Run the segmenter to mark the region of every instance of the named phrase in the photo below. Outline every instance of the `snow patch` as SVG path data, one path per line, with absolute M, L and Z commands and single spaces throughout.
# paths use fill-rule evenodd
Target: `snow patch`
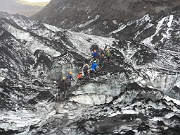
M 53 31 L 54 32 L 62 31 L 62 29 L 58 28 L 55 26 L 54 26 L 47 24 L 44 23 L 43 25 L 48 29 Z
M 27 129 L 30 125 L 34 125 L 39 124 L 45 120 L 47 120 L 49 116 L 50 117 L 55 114 L 55 111 L 51 111 L 53 106 L 53 104 L 50 104 L 46 102 L 43 102 L 39 103 L 35 106 L 37 110 L 37 111 L 34 112 L 34 111 L 24 109 L 20 110 L 12 111 L 0 112 L 0 119 L 1 123 L 0 128 L 2 128 L 6 130 L 22 130 L 23 128 Z M 9 124 L 10 123 L 12 124 Z
M 161 19 L 158 23 L 156 28 L 156 32 L 151 36 L 145 39 L 140 43 L 142 43 L 146 45 L 155 46 L 151 43 L 152 41 L 154 36 L 158 34 L 161 29 L 162 26 L 164 22 L 167 17 L 165 17 Z
M 108 103 L 111 101 L 112 101 L 113 97 L 104 95 L 90 94 L 89 95 L 85 94 L 87 95 L 82 95 L 76 96 L 71 98 L 70 101 L 73 101 L 81 104 L 94 105 L 98 105 Z
M 86 26 L 98 19 L 100 16 L 101 15 L 96 15 L 95 18 L 90 20 L 83 24 L 81 24 L 77 27 L 81 28 Z
M 15 37 L 18 39 L 29 41 L 33 41 L 33 39 L 31 35 L 27 32 L 25 32 L 22 30 L 20 30 L 8 24 L 4 25 L 3 26 L 4 30 L 5 29 Z
M 29 47 L 31 51 L 31 52 L 35 53 L 34 52 L 39 49 L 40 50 L 45 50 L 43 51 L 50 55 L 54 57 L 57 57 L 61 55 L 61 53 L 47 46 L 46 46 L 43 44 L 35 40 L 35 41 L 31 43 L 33 44 L 29 44 Z
M 5 78 L 0 76 L 0 82 L 2 82 Z
M 124 25 L 121 25 L 118 29 L 111 32 L 110 35 L 113 34 L 117 33 L 121 31 L 126 28 L 126 25 L 122 24 Z
M 100 47 L 104 48 L 107 45 L 112 45 L 115 40 L 114 38 L 107 38 L 99 36 L 92 35 L 88 35 L 83 33 L 79 33 L 70 31 L 67 31 L 66 34 L 71 42 L 76 48 L 78 53 L 84 56 L 85 57 L 91 57 L 90 47 L 95 44 L 96 44 Z M 73 48 L 69 46 L 70 50 L 71 49 Z M 73 51 L 75 51 L 74 48 Z
M 163 97 L 168 101 L 172 101 L 178 105 L 180 105 L 180 100 L 174 99 L 166 95 Z
M 173 20 L 173 15 L 170 15 L 169 20 L 169 22 L 167 24 L 168 27 L 171 27 Z
M 122 108 L 121 112 L 122 110 L 122 114 L 137 114 L 139 113 L 133 110 L 123 110 Z

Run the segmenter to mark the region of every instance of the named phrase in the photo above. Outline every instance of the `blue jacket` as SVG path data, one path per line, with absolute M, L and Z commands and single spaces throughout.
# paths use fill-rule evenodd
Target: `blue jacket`
M 92 65 L 92 70 L 95 71 L 97 66 L 98 66 L 97 63 L 94 62 Z
M 72 75 L 70 74 L 69 73 L 66 79 L 74 80 Z
M 94 57 L 98 57 L 98 53 L 97 52 L 93 52 L 92 55 Z

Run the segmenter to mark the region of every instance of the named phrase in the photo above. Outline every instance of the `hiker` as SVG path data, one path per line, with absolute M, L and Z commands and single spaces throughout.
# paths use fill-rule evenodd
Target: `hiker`
M 104 50 L 102 49 L 104 48 L 100 48 L 100 55 L 105 54 Z
M 94 72 L 98 71 L 97 70 L 97 66 L 98 66 L 95 60 L 92 64 L 91 70 Z
M 71 85 L 71 81 L 74 81 L 72 74 L 72 71 L 69 71 L 69 73 L 66 79 L 68 84 L 68 87 L 72 86 Z
M 82 78 L 82 71 L 80 71 L 77 77 L 78 80 L 82 80 L 83 76 Z
M 97 69 L 98 65 L 95 60 L 92 64 L 90 72 L 90 77 L 94 77 L 94 74 L 96 76 Z
M 58 90 L 59 88 L 58 94 L 58 98 L 61 100 L 66 98 L 67 96 L 67 89 L 68 83 L 67 85 L 66 79 L 64 76 L 60 82 L 59 81 Z
M 103 68 L 104 64 L 104 54 L 101 54 L 100 58 L 99 59 L 99 66 L 100 70 Z
M 108 62 L 110 62 L 111 53 L 109 49 L 106 49 L 105 55 L 107 58 Z
M 86 65 L 83 67 L 83 72 L 84 76 L 88 76 L 89 65 L 88 64 L 84 64 Z
M 99 55 L 97 51 L 95 49 L 92 54 L 92 56 L 94 59 L 95 61 L 99 56 Z

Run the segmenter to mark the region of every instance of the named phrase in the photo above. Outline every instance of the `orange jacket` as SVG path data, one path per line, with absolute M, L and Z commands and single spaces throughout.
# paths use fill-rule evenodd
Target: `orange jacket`
M 78 74 L 78 78 L 77 76 L 78 79 L 82 79 L 82 74 Z

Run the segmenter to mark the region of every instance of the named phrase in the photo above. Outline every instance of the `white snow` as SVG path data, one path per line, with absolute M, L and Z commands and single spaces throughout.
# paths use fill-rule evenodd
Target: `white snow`
M 43 103 L 38 103 L 36 106 L 37 111 L 33 112 L 34 111 L 24 109 L 20 110 L 12 111 L 7 111 L 2 113 L 1 111 L 0 116 L 0 120 L 2 123 L 1 122 L 0 128 L 7 130 L 11 129 L 12 130 L 17 130 L 25 128 L 27 129 L 30 126 L 28 125 L 33 125 L 38 124 L 44 120 L 47 120 L 47 118 L 55 114 L 55 111 L 51 111 L 52 107 L 53 104 L 46 103 L 41 102 Z M 5 122 L 2 122 L 3 120 Z M 12 124 L 9 124 L 10 123 Z
M 172 101 L 178 105 L 180 105 L 180 100 L 174 99 L 166 95 L 163 97 L 168 101 Z
M 115 24 L 117 24 L 117 20 L 113 20 L 111 21 Z
M 5 78 L 0 76 L 0 82 L 2 82 Z
M 126 28 L 126 25 L 122 24 L 118 29 L 111 32 L 110 35 L 121 31 Z
M 156 32 L 151 36 L 145 39 L 140 43 L 142 43 L 146 45 L 155 46 L 151 43 L 152 41 L 154 36 L 158 34 L 161 29 L 162 26 L 164 22 L 167 17 L 165 17 L 161 19 L 158 23 L 156 28 Z
M 8 75 L 7 74 L 9 70 L 6 68 L 0 68 L 0 82 L 2 82 Z
M 179 74 L 176 81 L 175 86 L 178 86 L 176 87 L 180 88 L 180 74 Z
M 69 41 L 77 48 L 72 48 L 71 44 L 68 44 L 64 43 L 69 49 L 78 53 L 84 56 L 85 57 L 91 57 L 91 54 L 90 49 L 91 45 L 96 44 L 100 47 L 104 47 L 103 48 L 107 45 L 111 46 L 113 43 L 113 41 L 117 41 L 113 38 L 109 38 L 98 36 L 85 34 L 83 33 L 75 32 L 67 30 L 64 34 L 68 37 Z M 61 38 L 57 36 L 57 37 L 54 36 L 56 32 L 63 31 L 63 30 L 59 28 L 48 24 L 44 24 L 44 25 L 47 29 L 40 29 L 35 33 L 37 34 L 44 37 L 54 39 L 58 39 Z M 38 45 L 39 47 L 39 42 L 37 47 L 33 47 L 38 49 L 40 48 L 45 48 L 41 46 L 43 45 L 41 44 L 39 48 Z M 46 51 L 47 53 L 47 49 L 43 49 Z M 59 55 L 57 52 L 56 53 L 56 55 Z M 31 46 L 31 51 L 32 49 L 32 47 Z M 33 49 L 33 50 L 37 50 L 35 49 Z M 44 47 L 46 48 L 48 47 Z
M 148 23 L 145 28 L 141 31 L 137 31 L 136 34 L 133 39 L 136 39 L 138 36 L 139 35 L 145 31 L 143 30 L 145 30 L 153 26 L 155 24 Z
M 171 27 L 173 20 L 173 15 L 170 15 L 169 20 L 169 22 L 167 24 L 168 27 Z
M 118 111 L 116 112 L 114 114 L 114 112 L 110 114 L 110 117 L 117 116 L 115 115 L 121 114 L 123 113 Z
M 115 30 L 110 33 L 109 34 L 109 35 L 117 33 L 121 31 L 127 27 L 128 26 L 129 26 L 135 22 L 137 24 L 135 25 L 139 25 L 138 26 L 143 24 L 145 22 L 150 21 L 150 19 L 151 19 L 149 15 L 148 14 L 144 16 L 141 18 L 141 19 L 133 21 L 128 22 L 127 25 L 123 24 L 120 23 L 119 25 L 120 27 L 116 30 Z M 114 19 L 113 22 L 115 24 L 118 22 L 114 22 Z M 136 37 L 139 33 L 140 33 L 142 32 L 140 32 L 138 33 L 137 33 Z
M 96 15 L 95 18 L 88 21 L 83 24 L 81 24 L 77 27 L 81 27 L 79 28 L 84 27 L 88 25 L 96 20 L 100 17 L 100 15 Z
M 149 119 L 156 122 L 157 121 L 163 121 L 163 118 L 161 117 L 155 117 L 151 119 Z
M 79 33 L 70 31 L 67 31 L 66 34 L 67 35 L 69 39 L 76 48 L 77 50 L 77 52 L 86 57 L 91 57 L 91 54 L 90 49 L 91 45 L 96 44 L 100 47 L 104 47 L 103 48 L 107 45 L 112 45 L 113 41 L 115 41 L 115 39 L 113 38 L 109 38 L 98 36 L 92 35 L 88 35 L 83 33 Z M 70 45 L 69 48 L 71 49 Z
M 173 112 L 171 113 L 169 113 L 165 115 L 165 118 L 168 119 L 175 115 L 175 113 Z
M 137 114 L 139 113 L 133 110 L 126 110 L 122 109 L 121 112 L 122 110 L 122 114 Z
M 98 105 L 106 103 L 110 103 L 108 102 L 112 101 L 113 97 L 104 95 L 92 94 L 83 94 L 85 95 L 80 95 L 72 97 L 70 100 L 71 101 L 73 101 L 81 104 L 94 105 Z
M 54 57 L 56 57 L 62 54 L 57 51 L 47 46 L 43 43 L 38 40 L 38 39 L 31 36 L 29 32 L 25 32 L 22 30 L 20 30 L 10 25 L 3 25 L 4 30 L 5 29 L 18 39 L 29 41 L 25 44 L 28 46 L 32 53 L 33 53 L 38 49 L 43 50 L 47 53 Z M 52 27 L 49 26 L 49 28 L 53 29 L 52 28 Z
M 58 27 L 47 24 L 44 23 L 43 25 L 47 28 L 55 32 L 62 31 L 62 29 L 58 28 Z
M 37 50 L 39 50 L 37 49 L 43 50 L 48 54 L 54 57 L 56 57 L 60 55 L 61 55 L 61 53 L 49 47 L 44 45 L 44 44 L 39 42 L 38 40 L 34 40 L 34 42 L 30 42 L 32 43 L 28 45 L 30 50 L 31 50 L 32 54 L 33 53 Z
M 167 24 L 168 28 L 167 27 L 166 33 L 164 33 L 162 34 L 163 38 L 161 40 L 162 43 L 164 39 L 170 39 L 171 37 L 171 32 L 173 29 L 172 30 L 171 26 L 173 22 L 173 15 L 170 15 L 169 18 L 166 18 L 168 22 Z
M 150 21 L 151 18 L 150 18 L 149 14 L 146 15 L 141 18 L 142 19 L 136 20 L 136 24 L 139 26 L 148 21 Z
M 76 52 L 77 49 L 77 53 L 81 54 L 86 57 L 91 57 L 90 49 L 91 45 L 96 44 L 100 47 L 104 47 L 107 45 L 111 46 L 114 40 L 115 42 L 115 39 L 113 38 L 109 38 L 91 35 L 83 34 L 85 33 L 80 33 L 69 31 L 68 30 L 65 34 L 68 36 L 70 41 L 76 47 L 76 51 L 69 45 L 67 43 L 67 47 L 71 50 L 71 49 Z M 6 24 L 7 25 L 3 25 L 4 30 L 5 29 L 18 39 L 25 40 L 29 42 L 25 45 L 27 45 L 33 53 L 38 49 L 44 50 L 47 53 L 55 57 L 59 56 L 60 54 L 60 53 L 49 47 L 44 44 L 37 39 L 30 35 L 30 33 L 16 28 L 10 25 Z M 35 33 L 39 35 L 47 38 L 52 38 L 57 39 L 60 37 L 54 37 L 55 32 L 61 31 L 61 29 L 57 28 L 57 27 L 46 24 L 43 25 L 48 29 L 43 30 L 41 29 L 40 29 Z M 52 32 L 48 31 L 50 30 L 54 32 Z
M 8 24 L 4 25 L 3 26 L 4 30 L 5 29 L 14 36 L 18 39 L 20 39 L 28 41 L 33 41 L 33 39 L 29 33 L 27 32 L 22 31 L 24 30 L 20 30 Z

